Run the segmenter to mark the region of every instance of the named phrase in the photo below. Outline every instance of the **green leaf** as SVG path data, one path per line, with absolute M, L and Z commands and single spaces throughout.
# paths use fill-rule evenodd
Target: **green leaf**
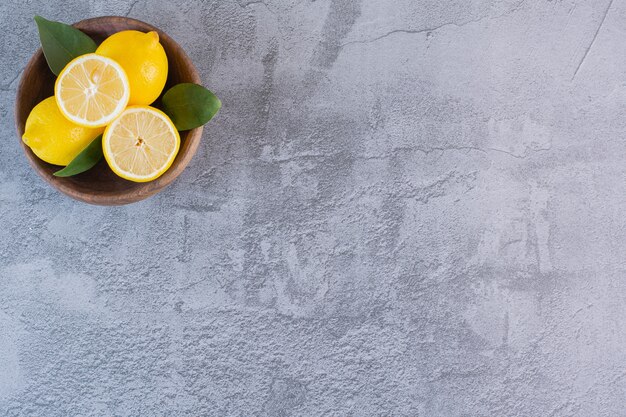
M 199 85 L 191 83 L 182 83 L 174 86 L 165 93 L 162 99 L 162 104 L 163 110 L 171 119 L 178 130 L 181 131 L 189 130 L 203 125 L 213 118 L 221 107 L 221 101 L 209 90 Z
M 72 59 L 85 54 L 95 52 L 97 45 L 88 35 L 73 27 L 63 23 L 47 20 L 39 15 L 34 17 L 38 28 L 42 47 L 44 55 L 50 68 L 55 75 L 58 75 L 61 71 Z
M 97 164 L 103 155 L 102 146 L 102 135 L 99 135 L 64 168 L 52 174 L 58 177 L 69 177 L 83 172 L 88 170 Z

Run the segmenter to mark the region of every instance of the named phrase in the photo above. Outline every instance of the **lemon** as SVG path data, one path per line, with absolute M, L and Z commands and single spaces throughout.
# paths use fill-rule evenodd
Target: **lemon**
M 116 61 L 124 68 L 129 79 L 131 92 L 129 105 L 149 105 L 157 99 L 165 86 L 168 72 L 168 61 L 165 51 L 159 41 L 159 36 L 157 32 L 153 31 L 146 33 L 133 30 L 126 30 L 114 34 L 109 37 L 97 48 L 96 53 L 110 58 Z
M 54 97 L 49 97 L 35 106 L 28 117 L 25 126 L 25 131 L 22 137 L 23 142 L 41 159 L 51 164 L 64 166 L 68 164 L 96 137 L 103 132 L 103 128 L 90 128 L 77 125 L 65 118 L 59 109 Z
M 174 125 L 167 115 L 158 109 L 148 106 L 130 106 L 105 129 L 103 136 L 103 152 L 106 160 L 111 169 L 119 176 L 128 180 L 138 182 L 145 182 L 153 180 L 162 175 L 172 164 L 180 147 L 180 136 Z
M 66 118 L 79 125 L 90 127 L 98 127 L 105 126 L 121 113 L 127 105 L 130 94 L 128 78 L 120 65 L 111 59 L 93 53 L 79 56 L 66 65 L 57 78 L 55 85 L 55 97 L 60 110 Z

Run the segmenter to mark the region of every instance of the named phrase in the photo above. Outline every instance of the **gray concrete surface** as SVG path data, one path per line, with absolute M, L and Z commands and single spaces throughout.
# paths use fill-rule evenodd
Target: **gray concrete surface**
M 0 4 L 2 149 L 0 164 L 0 416 L 626 416 L 626 213 L 626 1 L 514 0 L 410 0 L 122 1 L 4 1 Z M 202 147 L 186 172 L 163 193 L 139 204 L 116 208 L 93 207 L 72 201 L 49 188 L 29 167 L 18 145 L 12 122 L 16 81 L 37 44 L 34 14 L 70 22 L 97 15 L 121 14 L 139 18 L 167 30 L 195 60 L 206 84 L 223 99 L 224 109 L 205 131 Z

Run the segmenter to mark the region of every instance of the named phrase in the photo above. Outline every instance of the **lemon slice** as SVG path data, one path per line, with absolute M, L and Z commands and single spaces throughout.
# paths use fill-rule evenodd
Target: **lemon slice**
M 55 84 L 55 96 L 60 110 L 65 117 L 76 124 L 87 127 L 103 127 L 120 115 L 128 103 L 130 95 L 130 89 L 127 75 L 119 64 L 111 59 L 93 53 L 80 56 L 69 62 L 59 75 Z
M 128 180 L 138 182 L 145 182 L 153 180 L 162 175 L 172 164 L 180 146 L 180 136 L 174 125 L 167 115 L 158 109 L 147 106 L 130 106 L 105 129 L 103 136 L 103 153 L 111 169 L 119 176 Z

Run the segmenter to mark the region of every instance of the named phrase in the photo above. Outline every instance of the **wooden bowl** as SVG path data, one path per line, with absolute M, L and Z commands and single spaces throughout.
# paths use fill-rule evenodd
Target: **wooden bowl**
M 56 177 L 52 174 L 62 168 L 40 160 L 21 139 L 24 132 L 26 119 L 33 107 L 44 99 L 53 95 L 55 77 L 48 65 L 40 48 L 30 60 L 24 70 L 17 91 L 15 110 L 15 121 L 19 141 L 31 165 L 38 174 L 59 191 L 75 199 L 88 203 L 100 205 L 122 205 L 139 201 L 155 194 L 174 181 L 186 167 L 198 148 L 202 134 L 202 127 L 180 133 L 181 143 L 179 152 L 170 168 L 158 179 L 145 183 L 137 183 L 125 180 L 114 174 L 109 168 L 104 158 L 93 168 L 83 173 L 70 177 Z M 136 30 L 144 32 L 157 31 L 168 58 L 168 77 L 164 92 L 170 87 L 181 82 L 201 83 L 198 73 L 190 59 L 179 45 L 165 33 L 147 23 L 127 17 L 109 16 L 83 20 L 73 25 L 92 37 L 98 44 L 111 34 L 124 30 Z M 159 107 L 159 98 L 153 105 Z

